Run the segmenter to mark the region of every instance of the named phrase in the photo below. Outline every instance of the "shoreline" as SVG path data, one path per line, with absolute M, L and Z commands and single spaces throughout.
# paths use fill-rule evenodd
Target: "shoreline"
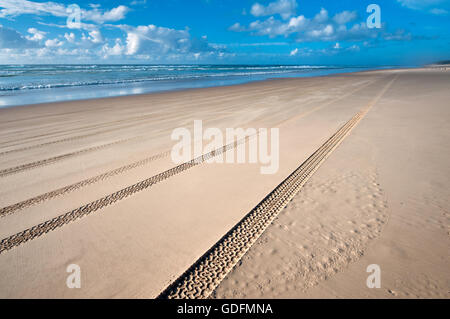
M 368 69 L 359 68 L 362 70 L 350 70 L 346 72 L 345 69 L 335 68 L 340 72 L 323 74 L 313 75 L 286 77 L 274 77 L 263 79 L 257 79 L 253 80 L 249 79 L 240 81 L 236 83 L 226 84 L 213 84 L 209 86 L 195 87 L 176 88 L 164 90 L 158 90 L 151 92 L 147 92 L 121 95 L 80 98 L 52 101 L 48 101 L 15 105 L 10 105 L 0 106 L 0 112 L 5 109 L 30 107 L 46 104 L 55 104 L 62 103 L 79 102 L 95 100 L 100 100 L 120 98 L 124 98 L 132 96 L 145 96 L 157 94 L 161 94 L 175 92 L 181 92 L 194 90 L 211 89 L 225 87 L 229 87 L 269 81 L 288 80 L 293 80 L 301 78 L 318 78 L 330 76 L 338 76 L 348 74 L 367 72 L 373 72 L 387 70 L 402 70 L 426 68 L 422 66 L 416 67 L 403 67 L 405 68 L 397 67 L 391 68 L 387 67 L 367 68 Z M 52 88 L 50 89 L 38 89 L 41 90 L 64 90 L 68 88 Z M 104 86 L 99 86 L 92 91 L 104 88 Z M 83 89 L 83 86 L 69 88 Z M 131 89 L 131 87 L 123 87 L 123 89 Z M 32 91 L 32 93 L 39 93 L 37 89 L 36 91 Z M 360 69 L 358 68 L 350 68 L 347 69 Z M 44 91 L 49 93 L 51 91 Z

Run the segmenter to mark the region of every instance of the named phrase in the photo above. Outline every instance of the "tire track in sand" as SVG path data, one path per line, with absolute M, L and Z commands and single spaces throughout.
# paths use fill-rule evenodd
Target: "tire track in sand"
M 117 175 L 121 174 L 125 172 L 145 165 L 158 159 L 164 158 L 170 154 L 170 151 L 167 151 L 160 154 L 155 155 L 133 163 L 118 168 L 107 172 L 84 180 L 46 193 L 37 196 L 14 204 L 6 207 L 0 208 L 0 218 L 16 213 L 18 211 L 28 207 L 33 206 L 59 196 L 61 196 L 74 191 L 81 188 L 95 183 L 100 182 Z
M 142 123 L 134 123 L 122 126 L 123 127 L 114 127 L 106 130 L 102 130 L 83 135 L 75 136 L 47 142 L 28 146 L 23 147 L 0 152 L 0 156 L 32 149 L 40 148 L 46 146 L 62 143 L 74 141 L 111 132 L 115 132 L 119 130 L 124 129 L 131 127 L 135 127 L 141 124 L 146 122 L 142 121 Z
M 157 298 L 161 299 L 195 299 L 208 298 L 213 291 L 240 260 L 266 229 L 314 173 L 364 117 L 385 93 L 396 79 L 397 74 L 369 104 L 359 112 L 343 126 L 313 154 L 279 185 L 199 259 L 175 281 L 164 290 Z
M 141 138 L 143 138 L 140 136 L 134 137 L 120 140 L 109 143 L 96 146 L 64 154 L 37 161 L 20 165 L 18 166 L 0 170 L 0 178 L 3 177 L 21 172 L 27 170 L 47 165 L 62 160 L 79 155 L 100 150 L 109 147 Z
M 158 183 L 198 165 L 204 162 L 228 151 L 247 141 L 255 135 L 251 137 L 247 137 L 241 140 L 226 145 L 175 167 L 113 193 L 97 200 L 44 222 L 6 238 L 0 241 L 0 254 L 33 239 L 35 239 L 49 232 L 113 204 L 134 194 L 142 191 Z
M 161 154 L 150 157 L 136 162 L 102 174 L 49 192 L 37 196 L 2 208 L 0 208 L 0 218 L 13 214 L 16 212 L 28 207 L 33 206 L 56 197 L 63 195 L 81 188 L 104 180 L 127 171 L 147 164 L 154 160 L 167 156 L 170 152 L 168 151 Z M 293 118 L 288 120 L 284 120 L 275 125 L 276 126 L 307 116 L 333 103 L 351 95 L 377 81 L 370 81 L 343 95 L 336 98 L 332 102 L 327 102 L 317 107 L 297 115 Z

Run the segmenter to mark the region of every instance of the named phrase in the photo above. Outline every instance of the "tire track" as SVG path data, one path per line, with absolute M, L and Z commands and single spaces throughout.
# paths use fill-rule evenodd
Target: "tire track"
M 0 209 L 0 217 L 4 217 L 24 208 L 31 206 L 91 184 L 101 181 L 130 169 L 132 169 L 152 160 L 151 157 L 91 178 L 38 196 Z M 43 224 L 50 223 L 50 229 L 54 229 L 88 214 L 101 208 L 109 205 L 113 202 L 117 201 L 117 197 L 122 199 L 131 195 L 124 196 L 121 190 L 113 194 L 55 218 L 52 220 L 31 228 L 21 233 L 24 233 L 24 239 L 19 240 L 19 244 L 29 240 L 30 235 L 25 235 L 31 232 L 32 229 L 39 229 L 32 232 L 39 235 L 32 238 L 38 237 L 44 233 L 48 232 L 48 230 L 42 232 L 38 230 L 41 229 Z M 142 190 L 139 185 L 146 184 L 143 189 L 147 188 L 153 184 L 157 183 L 203 162 L 209 158 L 216 156 L 231 149 L 230 146 L 236 147 L 238 142 L 225 146 L 221 149 L 213 151 L 201 157 L 154 176 L 146 180 L 129 187 L 135 187 L 133 193 Z M 4 247 L 10 247 L 11 241 L 4 238 L 0 245 L 0 253 L 11 248 Z M 248 137 L 243 141 L 247 141 L 250 137 Z M 163 153 L 157 156 L 166 155 Z M 14 235 L 16 239 L 18 234 Z M 361 89 L 366 86 L 365 84 Z
M 79 155 L 100 150 L 109 147 L 141 138 L 143 137 L 139 136 L 138 137 L 134 137 L 126 139 L 120 140 L 114 142 L 93 147 L 52 157 L 34 162 L 29 163 L 1 170 L 0 171 L 0 178 L 3 177 L 21 172 L 27 170 L 47 165 L 62 160 Z
M 10 150 L 0 152 L 0 156 L 6 155 L 12 153 L 33 149 L 55 144 L 78 140 L 97 135 L 98 134 L 102 134 L 117 130 L 118 129 L 124 129 L 129 127 L 133 127 L 137 124 L 141 124 L 145 123 L 147 118 L 151 118 L 155 116 L 154 114 L 150 114 L 143 117 L 139 117 L 140 121 L 120 127 L 116 127 L 111 129 L 104 130 L 83 135 L 65 138 L 53 141 L 43 143 Z M 375 81 L 370 82 L 359 87 L 353 91 L 337 99 L 338 100 L 342 99 L 367 86 Z M 316 91 L 311 89 L 301 93 L 301 96 L 305 95 L 314 91 Z M 115 121 L 100 125 L 107 127 L 112 124 L 116 124 L 116 121 Z M 119 123 L 126 122 L 130 120 L 134 120 L 137 118 L 129 118 L 131 119 L 119 120 L 118 124 Z M 9 147 L 18 145 L 20 144 L 14 144 L 8 145 L 4 147 Z M 89 129 L 93 126 L 88 126 L 83 127 Z M 321 108 L 327 105 L 324 104 Z M 68 133 L 71 131 L 64 131 Z M 333 100 L 334 103 L 337 100 Z M 326 103 L 328 105 L 332 103 Z M 59 131 L 58 133 L 63 131 Z
M 122 129 L 136 126 L 136 124 L 131 124 L 118 128 L 114 128 L 106 130 L 90 133 L 89 134 L 72 137 L 70 137 L 58 140 L 48 142 L 24 147 L 0 152 L 0 156 L 3 156 L 9 154 L 23 151 L 42 147 L 57 144 L 86 138 L 97 135 L 115 131 L 119 129 Z
M 50 145 L 82 139 L 107 133 L 138 126 L 138 125 L 142 125 L 147 124 L 147 119 L 153 116 L 144 116 L 140 120 L 133 123 L 98 131 L 90 133 L 83 135 L 74 136 L 61 139 L 33 145 L 27 146 L 20 148 L 0 152 L 0 156 L 6 155 L 12 153 L 38 148 Z
M 119 201 L 129 197 L 173 176 L 179 174 L 208 160 L 226 152 L 234 148 L 243 143 L 246 143 L 251 136 L 243 139 L 226 145 L 194 159 L 170 169 L 130 186 L 85 205 L 25 230 L 0 241 L 0 254 L 33 239 L 37 238 L 49 232 L 113 204 Z
M 20 148 L 0 152 L 0 156 L 6 155 L 12 153 L 33 149 L 55 144 L 66 142 L 73 141 L 90 137 L 111 132 L 141 125 L 150 124 L 146 121 L 150 118 L 156 117 L 153 114 L 149 116 L 144 116 L 140 118 L 141 120 L 133 123 L 98 131 L 82 135 L 64 138 L 59 140 L 51 141 L 44 143 L 27 146 Z M 170 115 L 162 116 L 159 122 L 170 120 Z M 215 118 L 212 120 L 217 120 L 226 118 L 231 115 L 228 115 Z M 185 119 L 191 117 L 189 116 L 185 117 L 180 117 L 180 120 Z
M 85 130 L 87 131 L 95 129 L 104 128 L 117 128 L 116 124 L 123 124 L 131 122 L 134 124 L 144 122 L 144 120 L 150 118 L 155 117 L 155 114 L 149 114 L 145 115 L 128 118 L 101 123 L 99 124 L 94 124 L 86 125 L 81 127 L 77 127 L 70 129 L 66 129 L 54 131 L 38 135 L 23 137 L 19 139 L 11 141 L 0 143 L 3 149 L 5 147 L 10 147 L 20 145 L 25 142 L 32 142 L 36 140 L 41 140 L 48 137 L 58 137 L 66 135 L 72 132 L 79 132 Z
M 236 147 L 240 144 L 247 141 L 250 137 L 244 139 L 224 146 L 199 157 L 137 183 L 73 210 L 32 227 L 8 237 L 0 241 L 0 254 L 5 252 L 26 242 L 37 238 L 49 232 L 72 222 L 113 204 L 118 201 L 122 200 L 129 197 L 173 176 L 181 173 L 210 159 Z
M 321 165 L 350 133 L 385 93 L 398 76 L 395 76 L 372 101 L 343 126 L 313 154 L 280 184 L 235 226 L 185 272 L 159 295 L 158 299 L 192 299 L 208 298 L 213 291 L 233 268 L 295 195 L 300 191 L 302 187 Z
M 0 218 L 13 214 L 16 212 L 31 206 L 33 206 L 56 197 L 63 195 L 92 184 L 103 181 L 109 178 L 135 168 L 145 165 L 154 160 L 167 156 L 170 152 L 168 151 L 161 154 L 144 159 L 139 161 L 119 168 L 114 170 L 76 183 L 37 196 L 12 205 L 0 208 Z M 364 88 L 372 84 L 377 81 L 370 81 L 353 90 L 350 92 L 336 98 L 335 100 L 328 102 L 310 110 L 295 116 L 293 119 L 298 119 L 307 116 L 316 111 L 320 110 L 322 108 L 351 95 Z M 278 126 L 291 120 L 283 120 L 274 126 Z
M 30 140 L 34 140 L 37 138 L 45 138 L 55 134 L 60 134 L 55 137 L 66 135 L 73 131 L 79 131 L 85 129 L 92 129 L 100 127 L 107 127 L 114 124 L 126 122 L 131 121 L 142 118 L 141 116 L 139 117 L 132 117 L 120 120 L 112 121 L 99 124 L 85 126 L 78 128 L 72 129 L 68 131 L 64 130 L 55 131 L 31 137 L 23 137 L 17 140 L 4 142 L 0 142 L 1 147 L 10 147 L 22 144 L 25 141 Z M 289 91 L 293 89 L 289 87 L 284 89 L 267 89 L 263 91 L 263 93 L 280 92 Z M 205 99 L 198 103 L 200 106 L 208 104 L 217 100 L 217 96 L 213 98 Z M 251 91 L 251 93 L 247 93 L 245 97 L 257 97 L 261 95 L 261 92 L 256 92 Z M 315 91 L 314 85 L 311 85 L 305 88 L 306 91 L 301 95 L 305 95 L 310 92 Z M 219 96 L 222 102 L 225 100 L 232 101 L 236 99 L 232 97 L 230 99 L 229 95 L 225 95 Z M 154 114 L 148 114 L 143 117 L 150 117 L 154 116 Z M 82 113 L 80 110 L 73 113 Z M 16 143 L 14 144 L 8 144 L 10 143 Z
M 27 146 L 20 148 L 4 151 L 0 152 L 0 156 L 6 155 L 12 153 L 33 149 L 56 144 L 72 141 L 78 140 L 98 135 L 107 133 L 138 126 L 139 125 L 143 125 L 148 124 L 147 119 L 156 117 L 152 114 L 147 116 L 140 117 L 140 120 L 133 123 L 98 131 L 90 133 L 83 135 L 74 136 L 61 139 L 33 145 Z M 170 115 L 166 116 L 162 116 L 162 120 L 170 120 Z M 228 116 L 224 116 L 213 119 L 216 120 L 224 118 Z M 13 145 L 6 146 L 9 147 L 18 145 L 17 144 Z
M 0 208 L 0 218 L 13 214 L 19 211 L 28 207 L 33 206 L 59 196 L 61 196 L 79 189 L 86 186 L 106 180 L 114 176 L 121 174 L 125 172 L 139 167 L 144 166 L 158 159 L 164 158 L 170 154 L 170 151 L 166 151 L 166 152 L 152 156 L 128 165 L 123 166 L 105 173 L 84 180 L 46 193 L 37 196 L 15 204 L 6 207 Z
M 96 123 L 73 128 L 69 129 L 61 129 L 38 135 L 28 136 L 22 137 L 18 139 L 10 141 L 0 143 L 1 147 L 10 147 L 20 145 L 26 142 L 31 142 L 37 140 L 41 140 L 48 137 L 51 138 L 51 137 L 55 138 L 59 137 L 64 136 L 71 133 L 71 132 L 90 131 L 94 129 L 107 128 L 105 129 L 116 128 L 121 128 L 120 124 L 125 124 L 129 123 L 134 124 L 140 124 L 144 123 L 148 119 L 152 119 L 152 118 L 160 120 L 161 118 L 165 120 L 166 119 L 170 118 L 170 115 L 158 113 L 159 114 L 151 113 L 147 113 L 139 116 L 135 116 L 122 119 L 116 120 L 100 123 Z M 129 125 L 124 126 L 128 127 Z M 7 135 L 12 133 L 8 133 Z
M 282 121 L 277 124 L 278 126 L 284 124 L 291 123 L 297 120 L 315 112 L 338 101 L 342 100 L 369 86 L 378 81 L 378 79 L 376 79 L 372 81 L 369 81 L 354 89 L 349 92 L 342 95 L 332 100 L 318 106 L 304 113 L 290 118 Z
M 19 145 L 28 140 L 34 140 L 37 138 L 43 138 L 51 136 L 56 134 L 56 137 L 69 134 L 71 132 L 83 130 L 87 130 L 91 129 L 107 127 L 111 126 L 115 124 L 119 124 L 128 122 L 136 120 L 140 120 L 146 118 L 151 118 L 155 116 L 155 114 L 152 113 L 144 115 L 136 116 L 123 119 L 106 122 L 99 124 L 92 124 L 68 130 L 64 129 L 42 134 L 37 136 L 27 137 L 22 137 L 14 141 L 0 142 L 0 145 L 4 145 L 3 147 L 7 147 Z M 198 102 L 196 106 L 207 105 L 217 100 L 217 97 L 213 97 L 215 98 L 203 99 L 199 104 Z M 233 97 L 229 98 L 229 95 L 225 95 L 220 99 L 223 101 L 227 99 L 230 100 L 236 99 Z M 257 96 L 261 94 L 261 92 L 254 93 L 246 95 L 253 96 Z M 12 132 L 15 133 L 21 133 L 19 132 Z M 12 134 L 8 133 L 4 135 Z M 8 143 L 16 143 L 14 144 L 10 144 Z M 5 145 L 4 144 L 9 144 Z

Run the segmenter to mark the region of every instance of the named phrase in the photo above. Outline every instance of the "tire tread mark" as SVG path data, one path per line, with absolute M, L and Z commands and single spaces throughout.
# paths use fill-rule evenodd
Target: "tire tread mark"
M 137 136 L 139 137 L 134 137 L 120 140 L 109 143 L 96 146 L 56 156 L 34 162 L 23 164 L 18 166 L 0 170 L 0 178 L 3 177 L 14 174 L 19 173 L 23 171 L 47 165 L 62 160 L 79 155 L 91 152 L 100 150 L 119 144 L 142 138 L 141 136 Z
M 345 124 L 289 176 L 281 183 L 238 223 L 176 280 L 165 289 L 157 298 L 162 299 L 199 299 L 208 298 L 224 278 L 228 274 L 273 221 L 321 165 L 342 142 L 383 95 L 398 76 L 395 76 L 372 101 Z
M 0 208 L 0 218 L 16 213 L 16 212 L 28 207 L 33 206 L 59 196 L 69 193 L 86 186 L 99 182 L 103 181 L 107 179 L 125 172 L 145 165 L 156 160 L 166 157 L 170 154 L 170 151 L 167 151 L 160 154 L 155 155 L 130 164 L 118 168 L 96 176 L 84 180 L 37 196 L 2 208 Z
M 142 191 L 150 187 L 155 184 L 165 180 L 189 169 L 230 150 L 242 143 L 246 143 L 251 136 L 238 141 L 233 142 L 189 161 L 132 185 L 85 205 L 39 224 L 8 237 L 0 241 L 0 254 L 33 239 L 37 238 L 49 232 L 58 228 L 113 204 L 134 194 Z
M 133 124 L 126 125 L 118 128 L 117 127 L 110 129 L 98 131 L 91 133 L 83 135 L 75 136 L 47 142 L 33 145 L 27 146 L 21 148 L 13 149 L 5 151 L 0 152 L 0 156 L 23 151 L 42 147 L 67 142 L 83 139 L 101 134 L 117 131 L 118 129 L 122 129 L 130 127 L 135 127 L 137 123 L 133 123 Z

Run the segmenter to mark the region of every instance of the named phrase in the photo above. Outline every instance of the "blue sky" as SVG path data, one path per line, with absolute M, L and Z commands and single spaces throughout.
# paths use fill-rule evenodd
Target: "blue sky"
M 178 63 L 291 64 L 342 65 L 411 65 L 431 62 L 450 58 L 450 0 L 262 0 L 110 0 L 54 1 L 0 0 L 0 64 L 21 63 Z M 366 7 L 372 3 L 379 5 L 381 12 L 381 28 L 368 28 Z M 77 7 L 68 7 L 75 3 L 80 9 L 80 20 L 72 19 L 67 23 L 68 17 L 72 13 L 77 14 Z

